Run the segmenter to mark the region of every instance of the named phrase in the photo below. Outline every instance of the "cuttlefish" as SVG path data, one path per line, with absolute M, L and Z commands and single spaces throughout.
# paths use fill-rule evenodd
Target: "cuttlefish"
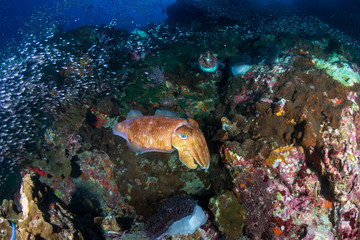
M 177 117 L 173 112 L 162 110 L 157 110 L 154 116 L 145 116 L 140 112 L 136 110 L 133 110 L 128 113 L 126 120 L 114 124 L 113 129 L 113 134 L 120 136 L 127 140 L 128 147 L 133 151 L 141 154 L 147 152 L 171 152 L 175 149 L 177 149 L 179 154 L 179 159 L 189 168 L 193 169 L 197 168 L 197 164 L 202 168 L 206 169 L 209 167 L 210 159 L 209 150 L 205 138 L 196 121 L 190 118 L 186 119 Z

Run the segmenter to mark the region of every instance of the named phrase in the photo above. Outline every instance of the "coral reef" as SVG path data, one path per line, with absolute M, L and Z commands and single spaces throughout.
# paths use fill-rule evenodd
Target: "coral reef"
M 305 159 L 305 155 L 301 147 L 288 147 L 277 149 L 271 153 L 268 159 L 260 166 L 254 167 L 252 171 L 244 171 L 237 173 L 234 191 L 246 209 L 245 230 L 246 234 L 252 236 L 252 239 L 275 238 L 279 237 L 284 238 L 296 238 L 300 233 L 307 238 L 316 237 L 322 239 L 334 239 L 336 235 L 336 231 L 332 224 L 333 211 L 332 213 L 333 202 L 324 198 L 320 193 L 321 184 L 315 172 L 311 171 L 307 166 Z M 333 231 L 329 231 L 332 227 Z
M 18 216 L 15 210 L 14 211 L 15 207 L 13 204 L 13 200 L 9 200 L 9 201 L 5 199 L 0 207 L 0 237 L 3 239 L 15 239 L 16 231 L 13 231 L 16 229 L 15 226 L 13 222 L 17 221 L 18 217 Z
M 19 98 L 17 105 L 2 99 L 2 106 L 17 113 L 21 120 L 6 116 L 5 125 L 10 131 L 0 136 L 2 156 L 20 158 L 21 154 L 10 154 L 19 124 L 24 130 L 24 139 L 19 146 L 26 146 L 21 172 L 23 179 L 20 198 L 15 194 L 14 201 L 4 201 L 0 211 L 1 238 L 12 238 L 15 226 L 17 238 L 73 239 L 147 239 L 142 228 L 150 238 L 177 239 L 359 239 L 359 133 L 359 64 L 353 51 L 343 44 L 345 40 L 318 22 L 301 22 L 299 17 L 293 17 L 294 28 L 283 29 L 277 24 L 270 26 L 259 20 L 259 28 L 251 29 L 246 25 L 219 26 L 209 23 L 207 27 L 196 21 L 188 26 L 166 23 L 128 33 L 109 27 L 83 27 L 64 33 L 57 39 L 47 39 L 55 53 L 48 56 L 62 56 L 45 67 L 34 65 L 40 80 L 38 88 L 27 85 L 18 85 L 22 80 L 15 75 L 8 77 L 17 80 L 16 87 L 6 86 L 14 92 L 33 90 L 34 106 L 29 99 Z M 191 123 L 189 127 L 201 134 L 201 144 L 192 142 L 196 149 L 207 150 L 205 162 L 189 145 L 181 145 L 180 154 L 192 152 L 190 163 L 194 158 L 204 169 L 189 169 L 183 166 L 176 151 L 172 153 L 135 151 L 143 154 L 134 153 L 125 140 L 113 134 L 112 129 L 116 122 L 130 123 L 125 116 L 131 109 L 152 117 L 158 109 L 176 112 L 176 121 Z M 188 220 L 201 213 L 200 224 L 188 231 L 174 231 L 169 226 L 189 227 Z M 151 141 L 149 135 L 142 136 L 147 123 L 141 122 L 133 128 L 134 136 Z M 178 132 L 175 137 L 189 139 L 190 131 Z M 167 151 L 179 143 L 170 138 Z M 36 55 L 28 58 L 44 60 L 44 56 Z M 38 107 L 45 113 L 29 113 Z M 36 134 L 31 130 L 36 124 L 40 129 Z M 44 52 L 46 48 L 36 49 L 32 52 Z M 32 62 L 24 61 L 26 65 L 33 66 Z M 322 32 L 315 29 L 320 25 Z M 213 50 L 201 54 L 206 49 Z M 126 131 L 116 131 L 121 135 Z
M 78 217 L 71 213 L 66 205 L 63 204 L 52 192 L 48 187 L 40 183 L 38 179 L 34 176 L 28 174 L 24 176 L 20 192 L 21 196 L 20 202 L 21 204 L 22 212 L 19 216 L 18 225 L 21 239 L 39 238 L 40 237 L 44 239 L 67 239 L 71 238 L 82 239 L 100 239 L 88 226 L 82 223 Z
M 314 58 L 313 59 L 314 64 L 315 62 L 315 67 L 319 69 L 325 69 L 328 75 L 342 84 L 346 86 L 352 86 L 356 83 L 360 83 L 360 78 L 359 74 L 352 69 L 348 61 L 341 56 L 342 55 L 333 54 L 328 61 L 320 59 Z
M 70 132 L 69 129 L 59 129 L 55 130 L 52 128 L 48 128 L 44 135 L 44 140 L 48 151 L 45 152 L 45 155 L 42 160 L 34 163 L 34 166 L 42 168 L 47 171 L 51 171 L 53 175 L 60 176 L 69 177 L 71 173 L 71 159 L 75 156 L 77 152 L 81 147 L 82 143 L 82 139 L 79 135 L 74 132 Z M 44 161 L 48 161 L 49 163 L 45 165 Z
M 156 87 L 165 83 L 166 79 L 166 78 L 164 74 L 164 69 L 158 66 L 155 67 L 154 66 L 149 74 L 149 78 L 151 82 L 151 85 L 149 86 Z
M 305 238 L 336 239 L 340 232 L 344 238 L 353 238 L 359 235 L 358 210 L 357 184 L 358 168 L 355 157 L 358 151 L 357 119 L 358 105 L 353 88 L 345 88 L 330 76 L 317 74 L 317 69 L 307 73 L 294 72 L 288 65 L 286 72 L 281 71 L 272 85 L 258 72 L 248 80 L 246 88 L 253 89 L 243 93 L 251 97 L 245 103 L 233 101 L 234 121 L 223 117 L 222 126 L 226 133 L 224 139 L 237 139 L 237 141 L 225 141 L 221 149 L 223 160 L 229 167 L 235 182 L 234 190 L 240 202 L 246 208 L 245 233 L 254 239 L 273 238 L 295 238 L 300 235 Z M 251 104 L 257 111 L 255 116 L 236 113 L 241 109 L 252 109 Z M 269 92 L 263 92 L 261 88 L 271 88 Z M 310 63 L 306 68 L 312 68 Z
M 114 179 L 112 170 L 114 166 L 109 157 L 106 153 L 99 151 L 93 151 L 89 151 L 83 152 L 78 155 L 79 161 L 80 169 L 82 173 L 82 180 L 77 182 L 80 187 L 90 189 L 98 195 L 104 196 L 103 197 L 100 202 L 101 209 L 105 212 L 111 212 L 115 215 L 124 215 L 123 209 L 118 207 L 118 206 L 123 200 Z
M 233 192 L 229 191 L 226 191 L 210 199 L 209 207 L 213 212 L 215 216 L 215 221 L 219 226 L 219 230 L 227 236 L 227 239 L 232 240 L 238 239 L 239 237 L 243 235 L 243 229 L 245 221 L 246 209 L 240 204 L 239 204 L 237 199 Z

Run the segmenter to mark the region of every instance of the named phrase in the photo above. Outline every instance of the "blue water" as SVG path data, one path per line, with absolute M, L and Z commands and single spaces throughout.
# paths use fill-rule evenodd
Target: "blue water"
M 159 23 L 167 19 L 166 8 L 175 2 L 175 0 L 136 1 L 128 0 L 88 0 L 84 1 L 64 0 L 35 0 L 31 1 L 17 0 L 0 2 L 0 45 L 3 46 L 12 39 L 18 39 L 22 37 L 22 34 L 34 28 L 39 30 L 42 25 L 55 23 L 61 25 L 64 31 L 85 25 L 110 25 L 130 31 L 140 28 L 152 23 Z M 316 1 L 308 0 L 262 0 L 246 1 L 242 0 L 212 1 L 193 1 L 185 0 L 180 2 L 191 3 L 195 6 L 212 6 L 214 10 L 217 6 L 227 5 L 233 9 L 241 11 L 248 8 L 262 14 L 275 14 L 290 13 L 294 12 L 314 15 L 350 34 L 357 37 L 359 36 L 359 31 L 356 25 L 360 21 L 359 15 L 360 5 L 357 1 L 323 0 Z M 40 26 L 36 25 L 41 21 Z M 223 14 L 228 14 L 225 10 Z M 40 15 L 42 19 L 38 19 Z
M 157 24 L 167 19 L 166 8 L 176 1 L 174 0 L 142 1 L 120 0 L 88 0 L 84 1 L 62 0 L 53 1 L 51 0 L 37 0 L 31 1 L 16 0 L 12 1 L 0 1 L 0 46 L 3 46 L 13 39 L 18 40 L 22 38 L 27 32 L 41 30 L 40 28 L 54 24 L 60 25 L 64 31 L 70 30 L 80 26 L 89 25 L 99 26 L 103 24 L 109 25 L 129 31 L 143 27 L 149 24 Z

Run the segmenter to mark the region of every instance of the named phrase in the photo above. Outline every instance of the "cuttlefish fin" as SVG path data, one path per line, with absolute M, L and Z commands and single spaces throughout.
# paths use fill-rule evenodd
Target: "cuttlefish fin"
M 141 146 L 134 144 L 133 144 L 129 142 L 127 142 L 127 144 L 130 150 L 137 153 L 142 154 L 144 151 L 146 149 L 141 147 Z
M 128 141 L 127 140 L 127 145 L 131 151 L 141 154 L 148 152 L 171 152 L 175 150 L 173 148 L 169 150 L 162 150 L 150 148 L 143 147 L 137 144 L 132 143 Z
M 189 151 L 182 149 L 178 149 L 179 157 L 180 161 L 184 164 L 189 168 L 191 169 L 195 169 L 197 168 L 197 164 L 195 162 L 193 157 Z
M 127 118 L 126 118 L 127 120 L 131 119 L 140 118 L 138 117 L 143 117 L 143 115 L 140 111 L 136 110 L 132 110 L 127 114 Z
M 112 131 L 114 135 L 117 135 L 123 137 L 125 139 L 127 139 L 127 134 L 128 136 L 127 132 L 122 131 L 122 128 L 121 123 L 115 123 L 112 128 Z
M 190 118 L 188 118 L 188 122 L 192 125 L 197 128 L 199 127 L 198 123 L 194 120 Z
M 174 112 L 167 110 L 161 110 L 157 109 L 154 115 L 155 116 L 167 117 L 171 117 L 178 118 L 176 114 Z

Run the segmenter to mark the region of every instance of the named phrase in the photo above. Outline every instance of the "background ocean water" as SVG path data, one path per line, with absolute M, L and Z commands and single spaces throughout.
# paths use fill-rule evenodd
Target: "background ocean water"
M 23 34 L 34 28 L 39 30 L 47 24 L 57 24 L 61 26 L 64 31 L 85 25 L 109 25 L 130 31 L 147 25 L 153 23 L 159 23 L 167 19 L 166 8 L 175 2 L 175 0 L 140 1 L 124 0 L 89 0 L 80 2 L 72 0 L 62 0 L 58 1 L 46 0 L 39 0 L 29 1 L 16 0 L 12 1 L 1 1 L 0 6 L 0 46 L 3 46 L 12 39 L 21 39 Z M 358 13 L 360 9 L 359 2 L 352 0 L 345 1 L 333 0 L 325 1 L 297 0 L 255 0 L 201 1 L 190 1 L 186 0 L 178 2 L 190 2 L 195 6 L 204 3 L 207 5 L 219 5 L 226 4 L 233 9 L 241 11 L 250 8 L 260 13 L 269 14 L 285 14 L 293 12 L 301 12 L 318 17 L 326 22 L 355 37 L 359 37 L 358 29 L 356 25 L 360 21 Z M 229 14 L 225 10 L 223 14 Z
M 63 0 L 59 1 L 45 0 L 26 1 L 18 0 L 13 1 L 1 1 L 0 5 L 1 9 L 0 29 L 0 42 L 2 47 L 13 38 L 17 40 L 21 39 L 23 35 L 30 31 L 39 31 L 43 28 L 52 24 L 60 25 L 63 31 L 66 31 L 80 26 L 89 25 L 93 25 L 98 26 L 102 25 L 112 26 L 130 31 L 147 25 L 153 23 L 159 23 L 168 18 L 165 12 L 166 7 L 175 2 L 175 0 L 143 1 L 136 1 L 126 0 L 122 1 L 110 0 L 97 0 L 83 1 Z

